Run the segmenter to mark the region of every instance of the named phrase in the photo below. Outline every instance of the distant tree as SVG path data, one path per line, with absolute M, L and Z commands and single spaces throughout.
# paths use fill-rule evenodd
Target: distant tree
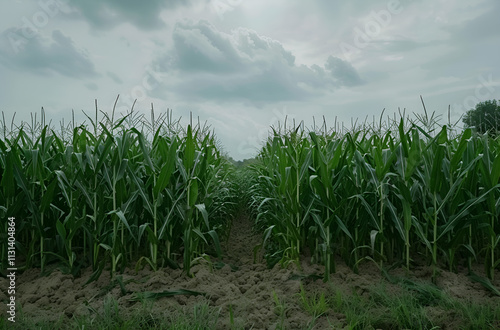
M 243 168 L 255 163 L 257 161 L 255 157 L 247 159 L 235 161 L 232 157 L 229 157 L 229 161 L 237 168 Z
M 500 132 L 500 104 L 495 100 L 490 100 L 478 103 L 474 109 L 467 111 L 463 119 L 464 124 L 468 127 L 475 128 L 477 132 L 482 134 L 488 132 L 491 134 L 496 135 Z

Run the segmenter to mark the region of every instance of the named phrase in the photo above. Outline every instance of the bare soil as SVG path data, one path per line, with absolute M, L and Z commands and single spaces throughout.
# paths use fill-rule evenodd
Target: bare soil
M 184 307 L 190 308 L 196 304 L 205 301 L 221 310 L 218 327 L 222 329 L 230 329 L 230 307 L 234 316 L 234 323 L 247 329 L 275 329 L 279 322 L 273 298 L 273 292 L 287 304 L 286 318 L 284 325 L 286 329 L 304 329 L 313 317 L 299 305 L 300 281 L 294 275 L 323 274 L 323 267 L 319 265 L 312 265 L 307 257 L 302 259 L 300 268 L 292 264 L 285 270 L 278 265 L 271 269 L 267 268 L 264 260 L 260 256 L 254 264 L 253 248 L 261 242 L 261 235 L 253 233 L 251 221 L 244 215 L 234 221 L 228 242 L 224 245 L 225 255 L 222 261 L 225 265 L 220 269 L 205 261 L 193 267 L 194 278 L 190 278 L 180 270 L 164 269 L 154 272 L 146 268 L 137 272 L 131 268 L 126 270 L 122 275 L 128 293 L 123 295 L 118 285 L 106 294 L 111 295 L 118 301 L 120 310 L 125 314 L 141 307 L 141 302 L 131 302 L 134 292 L 159 292 L 167 290 L 185 289 L 207 293 L 206 296 L 187 296 L 183 295 L 161 298 L 153 302 L 153 313 L 168 313 Z M 21 304 L 24 314 L 35 319 L 51 319 L 56 320 L 63 316 L 69 318 L 91 314 L 92 309 L 98 310 L 102 308 L 105 297 L 99 294 L 110 284 L 109 272 L 104 271 L 98 280 L 84 286 L 92 272 L 90 269 L 83 272 L 81 277 L 75 278 L 56 270 L 46 277 L 40 277 L 39 269 L 31 269 L 18 276 L 16 297 Z M 371 262 L 361 263 L 358 275 L 339 261 L 329 283 L 324 283 L 321 279 L 302 281 L 306 292 L 322 292 L 331 293 L 333 289 L 340 290 L 346 294 L 357 292 L 360 296 L 367 295 L 373 287 L 384 281 L 387 290 L 397 293 L 400 287 L 391 284 L 382 276 L 378 268 Z M 441 271 L 437 285 L 451 296 L 480 304 L 500 304 L 500 298 L 494 295 L 477 283 L 471 282 L 464 269 L 456 273 Z M 335 328 L 344 328 L 347 324 L 344 315 L 331 310 L 317 319 L 315 323 L 315 329 L 327 329 L 333 324 Z M 426 266 L 415 267 L 409 278 L 430 280 L 431 268 Z M 7 302 L 6 288 L 8 280 L 0 278 L 0 302 Z M 404 275 L 404 270 L 398 269 L 390 272 L 393 276 Z M 497 279 L 494 283 L 499 288 L 500 283 Z M 442 316 L 452 318 L 453 314 Z

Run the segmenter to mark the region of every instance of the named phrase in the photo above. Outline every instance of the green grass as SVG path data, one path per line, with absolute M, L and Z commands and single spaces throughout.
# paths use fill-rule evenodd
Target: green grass
M 280 297 L 273 291 L 272 298 L 277 319 L 268 324 L 284 330 L 287 326 L 287 319 L 298 309 L 305 311 L 310 317 L 303 320 L 303 326 L 312 329 L 317 328 L 316 324 L 321 320 L 325 324 L 330 324 L 334 328 L 365 329 L 497 329 L 500 321 L 500 306 L 496 304 L 480 304 L 463 299 L 453 298 L 430 282 L 409 280 L 403 278 L 395 284 L 384 282 L 375 285 L 361 294 L 354 288 L 349 293 L 332 285 L 321 291 L 308 289 L 307 285 L 302 285 L 301 291 L 289 300 L 285 297 Z M 161 329 L 217 329 L 224 320 L 233 329 L 245 328 L 234 313 L 234 307 L 230 307 L 228 314 L 223 316 L 220 308 L 211 306 L 207 303 L 199 303 L 190 307 L 179 307 L 162 311 L 156 310 L 153 300 L 143 299 L 133 308 L 122 308 L 112 296 L 106 296 L 101 305 L 94 308 L 88 307 L 89 315 L 67 318 L 63 315 L 57 320 L 34 320 L 19 309 L 15 325 L 8 322 L 3 315 L 0 319 L 0 329 L 138 329 L 142 328 Z
M 34 320 L 26 316 L 21 312 L 16 318 L 16 322 L 12 323 L 4 319 L 0 319 L 0 329 L 39 329 L 43 330 L 56 329 L 94 329 L 98 330 L 133 329 L 151 329 L 174 330 L 209 329 L 217 329 L 220 316 L 220 309 L 210 306 L 206 303 L 198 303 L 189 309 L 181 308 L 173 311 L 169 310 L 162 313 L 153 312 L 153 304 L 143 304 L 140 308 L 133 312 L 125 312 L 119 306 L 117 301 L 113 298 L 108 296 L 104 300 L 101 308 L 97 310 L 92 310 L 90 315 L 73 318 L 68 321 L 63 315 L 58 321 L 46 320 Z
M 298 295 L 300 304 L 303 309 L 315 318 L 316 318 L 328 311 L 329 307 L 329 303 L 326 298 L 324 292 L 315 292 L 307 294 L 302 284 Z
M 272 294 L 273 301 L 275 306 L 274 308 L 274 312 L 278 317 L 278 322 L 276 326 L 276 329 L 285 329 L 284 324 L 285 321 L 287 316 L 288 308 L 286 303 L 282 297 L 282 299 L 277 295 L 275 291 L 273 291 Z
M 345 322 L 350 329 L 441 329 L 445 328 L 460 329 L 496 329 L 500 320 L 500 306 L 496 305 L 479 304 L 450 297 L 432 284 L 425 282 L 402 281 L 398 285 L 397 293 L 389 292 L 385 283 L 378 284 L 367 293 L 362 296 L 355 291 L 348 294 L 344 293 L 337 289 L 332 287 L 330 294 L 332 298 L 329 305 L 334 312 L 345 316 Z

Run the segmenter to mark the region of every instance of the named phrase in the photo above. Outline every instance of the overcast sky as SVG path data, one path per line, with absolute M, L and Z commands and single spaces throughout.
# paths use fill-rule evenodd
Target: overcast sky
M 190 113 L 211 125 L 228 154 L 237 160 L 254 156 L 270 126 L 286 118 L 305 121 L 309 126 L 314 116 L 317 123 L 324 116 L 330 124 L 343 121 L 350 127 L 351 118 L 368 119 L 379 116 L 383 108 L 389 115 L 405 107 L 407 112 L 422 112 L 420 94 L 424 99 L 428 110 L 447 116 L 449 104 L 453 121 L 481 100 L 500 99 L 500 0 L 454 1 L 450 0 L 352 1 L 326 0 L 222 0 L 158 1 L 111 0 L 97 1 L 56 0 L 25 1 L 18 0 L 4 4 L 0 13 L 0 109 L 9 121 L 15 111 L 17 122 L 28 119 L 31 112 L 39 112 L 43 105 L 49 119 L 58 122 L 64 117 L 68 121 L 74 108 L 79 121 L 85 120 L 81 111 L 94 112 L 94 99 L 98 100 L 100 110 L 110 113 L 116 98 L 120 93 L 117 112 L 126 112 L 137 98 L 135 110 L 148 113 L 152 102 L 158 113 L 172 108 L 174 117 L 188 118 Z

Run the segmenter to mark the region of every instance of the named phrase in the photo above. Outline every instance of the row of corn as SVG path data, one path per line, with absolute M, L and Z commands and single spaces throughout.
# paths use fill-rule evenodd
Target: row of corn
M 7 130 L 5 124 L 0 142 L 0 212 L 2 220 L 14 216 L 16 220 L 16 243 L 19 258 L 23 258 L 24 268 L 41 267 L 42 271 L 50 264 L 61 264 L 73 273 L 83 267 L 92 266 L 97 276 L 107 267 L 113 274 L 134 262 L 138 266 L 148 264 L 154 269 L 163 266 L 179 267 L 178 260 L 189 275 L 191 266 L 197 259 L 206 257 L 206 253 L 220 253 L 220 241 L 228 232 L 229 220 L 235 209 L 235 196 L 231 164 L 223 157 L 212 132 L 200 124 L 182 126 L 169 115 L 155 119 L 153 110 L 151 121 L 129 114 L 117 120 L 106 115 L 98 120 L 98 111 L 88 126 L 67 126 L 56 132 L 42 120 Z M 1 257 L 2 269 L 6 267 L 6 246 L 2 245 Z M 0 226 L 0 236 L 7 238 L 7 224 Z
M 455 270 L 462 263 L 469 266 L 478 261 L 485 264 L 487 274 L 492 279 L 500 261 L 499 254 L 500 228 L 500 140 L 487 135 L 476 135 L 469 129 L 453 134 L 446 125 L 432 128 L 402 119 L 395 122 L 387 129 L 354 129 L 344 134 L 323 130 L 305 130 L 303 126 L 275 128 L 258 156 L 258 161 L 250 170 L 249 204 L 258 224 L 264 231 L 264 243 L 268 263 L 286 263 L 296 260 L 304 253 L 309 254 L 314 261 L 325 265 L 325 281 L 335 270 L 335 256 L 340 256 L 356 271 L 360 261 L 369 259 L 382 266 L 386 263 L 404 265 L 409 270 L 414 263 L 426 263 Z
M 192 263 L 211 254 L 220 254 L 220 240 L 229 233 L 230 220 L 241 202 L 247 204 L 263 234 L 268 263 L 297 261 L 302 254 L 310 254 L 313 260 L 325 265 L 325 281 L 335 270 L 335 260 L 338 255 L 356 271 L 360 262 L 369 259 L 378 263 L 401 264 L 410 269 L 413 263 L 425 262 L 454 269 L 461 263 L 483 262 L 491 279 L 499 263 L 500 222 L 500 140 L 487 135 L 476 135 L 469 128 L 455 135 L 447 125 L 438 127 L 401 120 L 384 129 L 353 129 L 346 133 L 315 129 L 307 130 L 300 126 L 274 130 L 260 152 L 257 161 L 238 175 L 221 152 L 214 135 L 201 124 L 183 126 L 168 116 L 155 119 L 153 110 L 151 121 L 129 114 L 117 120 L 106 115 L 100 120 L 89 117 L 90 126 L 71 125 L 56 132 L 42 120 L 7 130 L 4 121 L 0 150 L 0 217 L 16 217 L 16 244 L 25 268 L 61 264 L 73 273 L 90 264 L 98 275 L 107 266 L 113 274 L 134 262 L 139 266 L 149 264 L 153 270 L 162 266 L 179 267 L 178 260 L 189 275 Z M 1 246 L 1 269 L 7 268 L 7 246 Z M 7 241 L 7 221 L 0 228 L 0 236 Z

